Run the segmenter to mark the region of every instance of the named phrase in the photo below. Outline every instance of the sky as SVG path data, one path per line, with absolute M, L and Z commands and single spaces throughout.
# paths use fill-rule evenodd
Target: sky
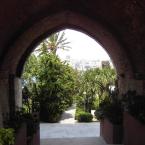
M 65 36 L 70 43 L 69 46 L 72 48 L 68 50 L 70 51 L 58 50 L 57 53 L 61 59 L 65 59 L 68 56 L 70 56 L 71 59 L 82 60 L 82 59 L 89 60 L 110 60 L 110 59 L 106 51 L 102 48 L 100 44 L 99 44 L 93 39 L 87 35 L 78 31 L 73 30 L 69 29 L 66 29 L 65 32 Z

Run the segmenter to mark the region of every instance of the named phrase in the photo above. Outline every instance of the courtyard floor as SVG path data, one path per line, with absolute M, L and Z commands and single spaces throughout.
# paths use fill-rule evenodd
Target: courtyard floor
M 41 145 L 106 145 L 105 141 L 100 137 L 100 126 L 99 122 L 85 123 L 77 123 L 74 119 L 75 110 L 75 106 L 72 106 L 74 107 L 70 107 L 67 111 L 65 111 L 59 123 L 41 123 L 40 126 L 40 133 Z

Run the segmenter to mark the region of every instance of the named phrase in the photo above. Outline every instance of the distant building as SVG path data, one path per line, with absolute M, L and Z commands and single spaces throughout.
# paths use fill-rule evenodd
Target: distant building
M 110 60 L 103 60 L 105 61 L 97 60 L 84 60 L 86 59 L 81 60 L 71 59 L 71 58 L 68 54 L 68 57 L 67 55 L 65 59 L 74 69 L 81 70 L 85 70 L 93 68 L 101 68 L 108 67 L 112 67 L 112 65 L 110 64 L 112 64 Z
M 102 68 L 108 67 L 107 68 L 111 67 L 110 62 L 107 60 L 105 61 L 100 62 L 102 63 Z

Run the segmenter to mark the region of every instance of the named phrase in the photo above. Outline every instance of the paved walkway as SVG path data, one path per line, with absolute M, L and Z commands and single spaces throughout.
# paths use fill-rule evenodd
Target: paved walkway
M 55 139 L 45 139 L 41 140 L 41 145 L 106 145 L 106 144 L 102 138 L 100 137 L 86 137 L 82 138 L 61 138 L 57 139 L 59 138 Z
M 46 123 L 42 123 L 44 124 L 40 124 L 40 137 L 41 139 L 54 138 L 66 138 L 83 137 L 96 137 L 100 136 L 100 127 L 99 123 L 84 123 L 68 124 L 62 124 L 56 123 L 52 124 Z
M 98 136 L 100 136 L 100 126 L 99 122 L 85 123 L 77 123 L 75 119 L 74 121 L 75 110 L 75 106 L 74 106 L 65 111 L 65 112 L 62 116 L 60 123 L 41 123 L 40 126 L 40 133 L 41 145 L 106 145 L 102 138 Z
M 68 108 L 69 109 L 65 111 L 62 115 L 60 122 L 62 124 L 72 124 L 76 123 L 76 120 L 73 118 L 75 118 L 75 114 L 76 108 L 74 104 L 72 107 Z

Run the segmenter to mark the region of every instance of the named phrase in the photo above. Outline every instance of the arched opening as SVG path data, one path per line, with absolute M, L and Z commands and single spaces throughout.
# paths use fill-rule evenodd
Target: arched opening
M 13 82 L 10 85 L 10 93 L 12 101 L 12 106 L 13 108 L 16 104 L 19 94 L 18 90 L 16 89 L 17 88 L 21 87 L 18 81 L 14 82 L 15 79 L 19 79 L 21 76 L 23 68 L 23 66 L 26 60 L 36 45 L 44 38 L 52 33 L 56 32 L 65 28 L 71 28 L 85 33 L 92 37 L 96 40 L 103 46 L 110 56 L 116 69 L 119 78 L 119 82 L 118 87 L 119 85 L 120 92 L 124 92 L 128 89 L 130 81 L 124 84 L 122 83 L 123 81 L 134 78 L 133 77 L 133 73 L 132 66 L 129 59 L 126 55 L 125 51 L 112 33 L 107 30 L 101 23 L 96 23 L 96 21 L 92 20 L 87 17 L 68 11 L 66 11 L 59 14 L 55 14 L 51 16 L 45 18 L 38 22 L 33 25 L 28 29 L 20 36 L 19 37 L 10 48 L 8 53 L 5 56 L 0 69 L 6 71 L 8 75 L 12 75 L 12 78 L 8 78 Z M 133 87 L 135 86 L 130 86 Z
M 11 47 L 9 52 L 6 54 L 5 58 L 8 58 L 3 60 L 2 69 L 9 69 L 9 72 L 18 76 L 20 76 L 25 61 L 31 52 L 38 43 L 47 36 L 54 32 L 61 30 L 65 28 L 71 28 L 82 32 L 85 33 L 96 40 L 103 46 L 110 56 L 116 69 L 117 73 L 121 76 L 132 77 L 132 68 L 130 63 L 122 46 L 114 36 L 104 27 L 101 24 L 89 19 L 89 18 L 83 16 L 69 11 L 68 11 L 57 14 L 47 17 L 35 24 L 23 33 Z M 17 55 L 14 53 L 17 52 Z
M 96 52 L 96 56 L 97 58 L 97 54 Z M 84 54 L 79 53 L 82 55 Z M 46 128 L 48 127 L 46 126 L 45 126 Z M 87 60 L 87 55 L 86 58 Z M 84 49 L 86 49 L 85 47 Z M 77 53 L 76 51 L 75 53 Z M 83 51 L 82 53 L 84 53 Z M 76 35 L 77 35 L 77 34 L 76 33 Z M 81 38 L 80 37 L 80 39 L 81 39 Z M 87 40 L 86 39 L 86 41 L 87 41 Z M 80 43 L 81 43 L 81 42 L 80 41 Z M 79 47 L 79 46 L 78 45 L 78 47 Z M 90 45 L 90 47 L 91 47 L 91 46 Z M 73 49 L 73 48 L 72 47 L 72 49 Z M 96 49 L 97 49 L 97 48 L 96 47 Z M 78 49 L 78 51 L 79 51 L 79 50 Z M 90 49 L 90 51 L 91 51 L 91 50 Z M 98 67 L 98 66 L 97 65 L 97 67 Z M 81 133 L 81 135 L 82 135 L 82 134 Z M 51 135 L 50 134 L 50 136 L 51 136 Z M 70 136 L 71 136 L 71 135 L 70 134 Z M 80 135 L 79 134 L 79 136 L 80 136 Z M 45 135 L 45 137 L 46 137 L 46 136 Z

